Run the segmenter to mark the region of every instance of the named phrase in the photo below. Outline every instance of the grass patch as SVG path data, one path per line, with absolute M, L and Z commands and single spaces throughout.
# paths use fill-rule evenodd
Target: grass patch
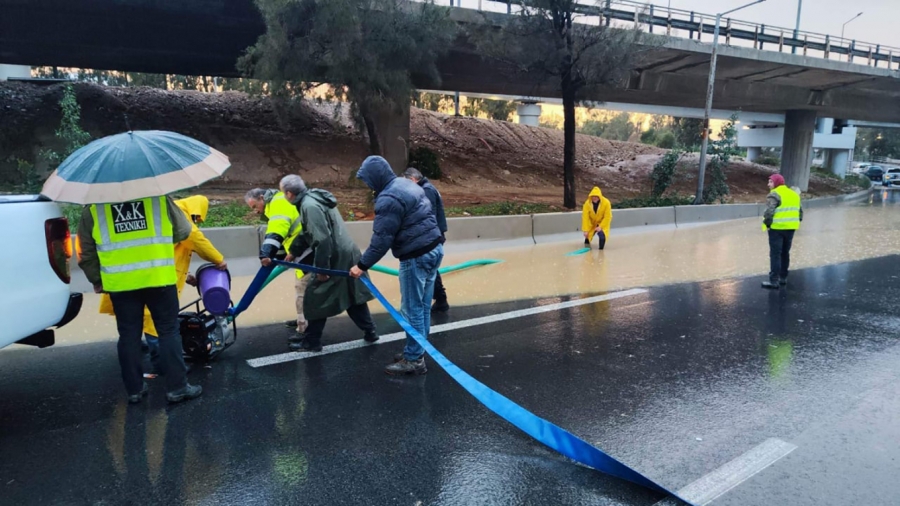
M 643 196 L 622 200 L 611 205 L 615 209 L 644 208 L 651 207 L 668 207 L 685 205 L 689 205 L 693 204 L 694 198 L 691 196 L 676 195 L 672 195 L 659 197 Z
M 822 167 L 817 166 L 813 166 L 811 169 L 811 174 L 827 179 L 839 181 L 843 178 L 826 169 Z
M 867 176 L 859 174 L 849 174 L 844 178 L 844 182 L 858 187 L 862 189 L 869 189 L 871 182 Z
M 253 213 L 245 203 L 241 202 L 222 202 L 220 203 L 211 203 L 208 212 L 207 217 L 201 225 L 202 228 L 236 226 L 257 225 L 262 223 L 260 217 Z
M 516 215 L 523 215 L 547 213 L 561 211 L 557 207 L 545 204 L 520 203 L 516 202 L 499 202 L 488 204 L 445 208 L 445 214 L 448 216 L 493 216 Z

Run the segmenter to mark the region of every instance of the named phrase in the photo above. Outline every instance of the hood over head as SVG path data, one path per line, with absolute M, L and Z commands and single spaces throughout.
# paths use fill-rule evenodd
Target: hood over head
M 386 160 L 379 156 L 369 156 L 363 162 L 357 174 L 357 178 L 363 181 L 366 185 L 377 193 L 380 193 L 390 183 L 397 177 L 393 170 Z
M 785 184 L 785 180 L 783 176 L 780 174 L 772 174 L 769 179 L 773 182 L 774 187 L 776 187 L 781 186 Z
M 603 197 L 600 188 L 595 186 L 591 191 L 588 197 L 589 202 L 594 196 L 601 198 Z
M 177 206 L 190 216 L 198 216 L 200 222 L 206 221 L 209 205 L 209 201 L 207 197 L 201 195 L 197 195 L 175 201 Z
M 304 193 L 304 198 L 311 198 L 329 208 L 335 208 L 337 205 L 337 198 L 331 193 L 322 189 L 309 189 Z

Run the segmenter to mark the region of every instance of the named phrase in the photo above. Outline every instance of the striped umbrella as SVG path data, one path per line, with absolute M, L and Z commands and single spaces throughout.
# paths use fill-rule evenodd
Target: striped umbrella
M 230 167 L 230 161 L 224 154 L 200 142 L 177 133 L 164 131 L 134 131 L 110 136 L 94 141 L 78 150 L 66 159 L 45 183 L 41 193 L 52 200 L 80 204 L 117 203 L 164 195 L 180 190 L 197 186 L 221 175 Z

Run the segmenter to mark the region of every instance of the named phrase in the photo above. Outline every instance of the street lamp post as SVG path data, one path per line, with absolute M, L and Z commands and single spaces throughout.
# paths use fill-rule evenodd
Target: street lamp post
M 703 204 L 703 191 L 706 165 L 710 117 L 713 100 L 715 77 L 718 49 L 718 42 L 721 20 L 723 16 L 763 2 L 767 0 L 755 0 L 755 1 L 731 10 L 716 15 L 712 50 L 704 115 L 703 128 L 699 166 L 699 171 L 697 189 L 694 204 Z
M 859 12 L 858 14 L 844 23 L 843 23 L 842 27 L 841 38 L 841 43 L 844 43 L 844 34 L 846 25 L 863 15 L 863 12 Z M 849 55 L 848 53 L 848 57 L 849 59 Z
M 793 37 L 796 41 L 799 36 L 799 31 L 801 15 L 802 5 L 802 0 L 798 0 L 797 16 L 795 28 L 793 33 Z M 796 54 L 797 47 L 792 45 L 792 54 Z

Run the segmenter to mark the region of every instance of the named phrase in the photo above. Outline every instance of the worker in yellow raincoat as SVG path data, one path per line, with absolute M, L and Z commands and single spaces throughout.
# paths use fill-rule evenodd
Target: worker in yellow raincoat
M 582 226 L 585 246 L 590 247 L 594 236 L 597 235 L 599 242 L 599 249 L 603 250 L 606 242 L 608 238 L 612 219 L 612 214 L 610 201 L 602 195 L 601 191 L 598 187 L 594 187 L 590 193 L 583 207 Z
M 192 254 L 196 252 L 203 260 L 215 264 L 217 268 L 223 270 L 227 268 L 227 264 L 223 256 L 205 236 L 197 225 L 205 220 L 208 211 L 209 203 L 208 198 L 204 196 L 192 196 L 174 202 L 181 209 L 192 223 L 192 231 L 188 238 L 175 245 L 175 264 L 177 276 L 176 286 L 179 296 L 185 284 L 189 281 L 194 284 L 193 276 L 189 273 Z M 158 334 L 148 310 L 145 307 L 144 318 L 144 333 L 150 353 L 153 373 L 157 374 L 158 369 L 157 364 L 159 343 L 157 338 Z M 105 293 L 101 295 L 99 313 L 114 315 L 113 307 L 109 295 Z

